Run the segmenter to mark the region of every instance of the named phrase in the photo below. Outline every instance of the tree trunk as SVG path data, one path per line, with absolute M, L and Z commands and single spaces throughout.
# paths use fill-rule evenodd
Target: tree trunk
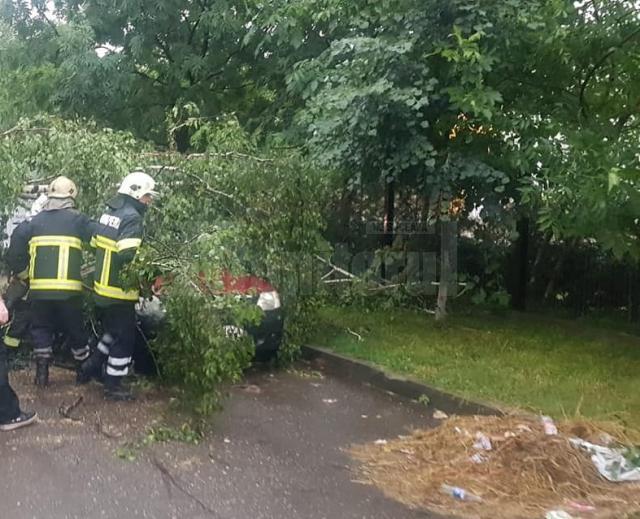
M 352 218 L 355 212 L 354 207 L 354 193 L 350 191 L 345 182 L 340 198 L 335 207 L 335 218 L 329 218 L 327 233 L 333 243 L 351 244 L 353 236 Z
M 630 265 L 629 269 L 630 273 L 629 272 L 628 294 L 628 320 L 631 324 L 637 322 L 639 313 L 638 290 L 639 290 L 638 281 L 638 267 L 632 268 Z
M 395 180 L 391 177 L 386 178 L 385 193 L 385 201 L 383 227 L 382 248 L 392 247 L 394 239 L 395 203 Z M 381 273 L 382 279 L 387 279 L 387 273 L 386 262 L 383 260 L 381 267 Z
M 392 179 L 387 179 L 385 193 L 384 225 L 383 229 L 384 231 L 383 246 L 392 246 L 394 238 L 395 202 L 395 181 Z
M 562 272 L 566 258 L 570 250 L 574 247 L 578 240 L 572 240 L 572 241 L 564 245 L 561 249 L 545 291 L 544 298 L 546 301 L 552 296 L 554 291 L 556 287 L 556 283 Z
M 529 276 L 529 263 L 528 259 L 529 253 L 529 219 L 526 217 L 521 217 L 516 224 L 516 229 L 518 233 L 518 238 L 515 243 L 514 256 L 515 267 L 511 303 L 514 310 L 525 311 L 527 302 L 527 292 Z
M 436 312 L 436 320 L 439 321 L 446 319 L 448 312 L 447 306 L 449 297 L 456 292 L 454 263 L 456 260 L 456 226 L 454 221 L 441 221 L 441 243 L 440 266 L 440 276 L 438 288 L 438 292 Z
M 539 270 L 547 251 L 548 246 L 550 237 L 545 234 L 539 236 L 539 239 L 535 241 L 537 241 L 537 248 L 535 257 L 530 269 L 529 286 L 531 287 L 535 287 L 538 277 Z
M 180 153 L 185 154 L 189 151 L 190 146 L 191 130 L 187 126 L 183 126 L 174 131 L 174 141 L 176 146 L 176 150 Z

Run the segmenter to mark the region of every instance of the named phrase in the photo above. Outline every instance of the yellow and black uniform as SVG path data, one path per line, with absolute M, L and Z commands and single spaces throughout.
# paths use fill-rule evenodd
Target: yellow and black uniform
M 123 288 L 121 277 L 121 269 L 133 260 L 142 242 L 143 232 L 143 217 L 145 206 L 134 199 L 125 195 L 118 195 L 108 203 L 107 211 L 102 215 L 96 227 L 96 232 L 92 239 L 91 244 L 96 250 L 96 266 L 94 282 L 94 288 L 97 304 L 101 306 L 107 306 L 118 303 L 127 302 L 137 302 L 139 297 L 139 291 Z
M 122 269 L 133 260 L 142 242 L 143 234 L 143 216 L 147 206 L 127 195 L 119 194 L 107 203 L 107 209 L 98 222 L 91 244 L 96 248 L 96 268 L 94 282 L 95 299 L 103 327 L 103 335 L 98 345 L 98 352 L 107 358 L 106 373 L 107 377 L 122 377 L 128 374 L 135 344 L 136 324 L 135 304 L 139 297 L 139 291 L 124 286 L 122 280 Z
M 77 361 L 84 360 L 88 355 L 87 337 L 82 316 L 82 285 L 81 272 L 83 243 L 88 243 L 93 233 L 93 223 L 83 214 L 67 206 L 66 208 L 45 210 L 17 227 L 12 235 L 6 261 L 14 274 L 29 282 L 29 298 L 31 306 L 31 335 L 36 357 L 48 359 L 52 356 L 52 347 L 56 332 L 63 332 Z

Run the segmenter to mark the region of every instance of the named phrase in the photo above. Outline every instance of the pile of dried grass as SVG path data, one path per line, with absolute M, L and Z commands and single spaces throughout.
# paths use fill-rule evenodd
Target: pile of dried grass
M 572 446 L 567 439 L 577 436 L 600 444 L 604 433 L 614 436 L 621 432 L 610 426 L 601 427 L 585 421 L 559 423 L 560 435 L 546 436 L 540 422 L 530 418 L 508 417 L 453 417 L 436 429 L 416 432 L 410 436 L 387 442 L 379 442 L 353 448 L 352 453 L 362 464 L 362 480 L 378 487 L 387 495 L 414 508 L 422 508 L 463 518 L 543 518 L 548 510 L 563 508 L 575 517 L 622 518 L 640 510 L 640 484 L 610 483 L 600 476 L 587 454 Z M 441 491 L 443 484 L 460 487 L 482 498 L 481 504 L 455 500 Z M 478 431 L 491 439 L 492 451 L 480 451 L 474 448 Z M 573 511 L 570 502 L 593 506 L 597 510 L 587 513 Z M 470 458 L 479 453 L 484 457 L 484 462 L 476 463 Z

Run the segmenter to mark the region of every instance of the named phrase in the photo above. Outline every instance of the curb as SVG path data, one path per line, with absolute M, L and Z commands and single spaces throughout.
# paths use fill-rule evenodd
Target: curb
M 320 362 L 324 368 L 336 376 L 372 386 L 412 400 L 417 400 L 425 395 L 429 398 L 429 406 L 441 410 L 450 415 L 501 415 L 505 413 L 497 408 L 488 404 L 471 401 L 424 384 L 415 380 L 385 371 L 373 363 L 344 356 L 325 348 L 313 346 L 303 346 L 301 350 L 303 358 L 307 360 Z

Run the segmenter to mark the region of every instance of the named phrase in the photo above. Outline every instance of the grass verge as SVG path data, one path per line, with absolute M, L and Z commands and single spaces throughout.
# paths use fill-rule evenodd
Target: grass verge
M 520 314 L 454 316 L 444 324 L 436 323 L 432 317 L 407 310 L 381 311 L 368 311 L 358 308 L 326 307 L 319 310 L 316 330 L 312 343 L 352 357 L 370 361 L 390 370 L 410 376 L 429 384 L 465 397 L 552 415 L 558 418 L 580 416 L 601 420 L 614 420 L 640 430 L 640 338 L 580 322 L 565 321 Z

